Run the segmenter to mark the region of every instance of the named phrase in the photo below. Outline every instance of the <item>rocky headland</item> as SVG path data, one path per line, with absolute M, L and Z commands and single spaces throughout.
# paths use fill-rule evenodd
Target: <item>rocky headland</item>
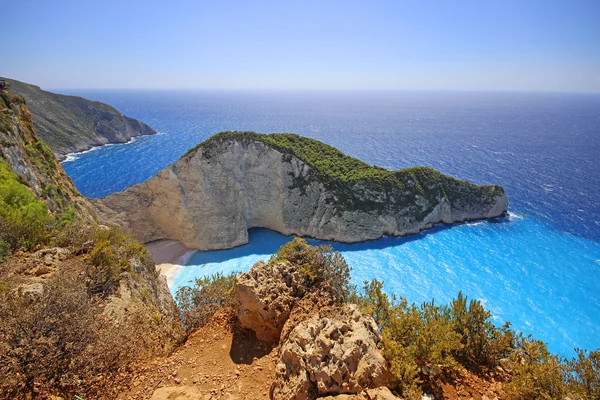
M 188 247 L 201 250 L 230 248 L 248 243 L 248 229 L 255 227 L 268 228 L 287 235 L 296 235 L 343 242 L 358 242 L 380 238 L 384 235 L 400 236 L 418 233 L 440 223 L 448 224 L 503 216 L 507 209 L 508 201 L 503 188 L 496 185 L 476 185 L 450 177 L 428 167 L 417 167 L 394 171 L 372 166 L 344 154 L 336 149 L 321 142 L 293 134 L 261 134 L 250 132 L 224 132 L 214 136 L 189 151 L 179 160 L 148 181 L 94 201 L 102 218 L 117 224 L 130 234 L 143 242 L 165 239 L 178 240 Z
M 59 161 L 63 161 L 69 153 L 81 152 L 97 146 L 113 143 L 126 143 L 136 136 L 157 134 L 155 130 L 141 121 L 125 116 L 110 105 L 96 101 L 92 101 L 76 96 L 70 96 L 52 93 L 41 89 L 37 86 L 7 78 L 0 78 L 6 80 L 12 93 L 26 98 L 28 108 L 33 118 L 33 125 L 39 138 L 49 146 Z

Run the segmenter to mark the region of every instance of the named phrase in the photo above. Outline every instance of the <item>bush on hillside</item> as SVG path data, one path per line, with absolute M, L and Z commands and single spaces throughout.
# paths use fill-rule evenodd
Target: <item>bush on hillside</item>
M 510 328 L 510 323 L 506 323 L 500 328 L 496 327 L 490 320 L 492 314 L 484 308 L 479 300 L 470 300 L 459 291 L 457 298 L 450 303 L 449 307 L 445 308 L 445 313 L 454 326 L 455 332 L 459 334 L 462 347 L 454 352 L 457 359 L 464 365 L 476 369 L 483 367 L 491 368 L 496 366 L 500 360 L 509 356 L 515 346 L 514 332 Z
M 232 273 L 228 275 L 223 275 L 219 273 L 208 277 L 196 278 L 193 287 L 186 286 L 182 287 L 176 292 L 175 301 L 179 307 L 183 324 L 185 329 L 188 333 L 207 324 L 216 312 L 233 306 L 234 292 L 234 284 L 237 273 Z
M 439 389 L 442 376 L 445 372 L 454 370 L 459 364 L 477 372 L 488 373 L 502 361 L 509 361 L 510 378 L 505 387 L 506 398 L 515 400 L 562 399 L 568 397 L 572 399 L 600 400 L 600 349 L 590 352 L 577 349 L 577 356 L 571 360 L 564 360 L 549 352 L 545 343 L 522 335 L 517 336 L 508 323 L 499 328 L 490 321 L 491 313 L 475 300 L 470 301 L 461 293 L 448 305 L 435 305 L 433 301 L 419 305 L 409 305 L 406 299 L 390 297 L 383 292 L 383 285 L 379 280 L 365 283 L 364 293 L 355 297 L 365 312 L 373 316 L 383 332 L 383 354 L 390 364 L 398 389 L 404 397 L 411 399 L 421 399 L 421 388 L 425 382 L 435 391 Z
M 505 392 L 508 399 L 513 400 L 562 399 L 567 396 L 569 389 L 565 381 L 565 377 L 568 372 L 558 356 L 550 354 L 544 342 L 527 337 L 520 336 L 517 341 L 517 347 L 511 357 L 513 368 L 511 381 L 505 387 Z
M 577 355 L 572 359 L 566 362 L 567 368 L 566 380 L 572 392 L 577 394 L 578 398 L 593 399 L 600 399 L 600 349 L 588 353 L 586 350 L 576 349 Z
M 353 288 L 350 284 L 350 268 L 341 254 L 328 245 L 310 246 L 303 238 L 294 238 L 293 240 L 282 246 L 271 258 L 270 262 L 287 261 L 299 267 L 301 272 L 306 275 L 306 282 L 309 287 L 316 287 L 326 282 L 330 287 L 334 289 L 336 295 L 342 300 L 348 300 L 351 296 L 353 292 Z
M 0 159 L 0 239 L 9 245 L 12 250 L 30 250 L 39 244 L 46 243 L 50 240 L 54 222 L 44 203 L 38 200 L 4 161 Z
M 132 274 L 141 273 L 155 273 L 153 260 L 145 247 L 139 242 L 128 237 L 117 226 L 99 227 L 93 234 L 92 240 L 94 244 L 88 256 L 86 271 L 87 284 L 90 294 L 97 294 L 103 297 L 113 294 L 118 288 L 122 273 L 127 272 Z M 138 267 L 137 271 L 134 265 Z
M 452 355 L 462 348 L 460 335 L 456 332 L 454 323 L 448 316 L 447 309 L 435 305 L 433 301 L 419 306 L 414 304 L 410 305 L 406 299 L 389 298 L 383 291 L 383 285 L 378 279 L 365 284 L 364 290 L 366 294 L 358 296 L 358 302 L 363 307 L 364 311 L 371 314 L 382 329 L 383 337 L 383 354 L 390 364 L 398 388 L 404 397 L 412 399 L 420 399 L 421 393 L 422 376 L 428 377 L 430 385 L 435 386 L 436 380 L 444 368 L 454 367 L 458 364 Z
M 144 345 L 133 325 L 124 322 L 117 326 L 102 315 L 102 309 L 97 306 L 93 298 L 89 298 L 85 284 L 73 273 L 66 272 L 57 275 L 46 285 L 42 293 L 21 295 L 15 290 L 0 291 L 0 377 L 0 397 L 13 398 L 24 398 L 35 397 L 37 393 L 52 393 L 66 395 L 88 391 L 108 379 L 143 353 Z

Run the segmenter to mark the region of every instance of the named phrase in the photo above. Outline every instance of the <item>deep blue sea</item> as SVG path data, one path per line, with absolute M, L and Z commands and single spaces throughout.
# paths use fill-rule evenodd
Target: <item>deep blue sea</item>
M 160 135 L 140 138 L 127 145 L 112 145 L 74 156 L 62 165 L 85 196 L 100 197 L 146 180 L 177 159 L 191 146 L 222 130 L 253 130 L 259 132 L 293 132 L 316 138 L 366 162 L 391 169 L 424 164 L 454 176 L 478 183 L 496 183 L 505 186 L 510 202 L 510 216 L 501 220 L 437 228 L 424 234 L 406 238 L 387 238 L 353 245 L 333 243 L 353 269 L 353 281 L 358 284 L 373 277 L 384 281 L 384 289 L 418 303 L 435 298 L 439 304 L 451 300 L 461 290 L 472 298 L 480 299 L 493 313 L 495 322 L 511 321 L 514 328 L 546 341 L 552 351 L 572 356 L 574 347 L 593 349 L 600 347 L 600 95 L 461 92 L 285 92 L 183 91 L 60 91 L 66 94 L 74 94 L 111 104 L 128 116 L 140 119 L 155 128 Z M 231 250 L 196 253 L 172 280 L 172 291 L 203 274 L 248 270 L 255 261 L 266 259 L 290 238 L 264 229 L 251 230 L 250 244 Z

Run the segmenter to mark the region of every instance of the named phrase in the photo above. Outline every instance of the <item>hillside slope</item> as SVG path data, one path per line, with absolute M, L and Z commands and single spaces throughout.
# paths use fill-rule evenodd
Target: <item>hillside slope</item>
M 6 163 L 10 170 L 14 171 L 33 193 L 37 197 L 44 201 L 51 212 L 65 212 L 73 208 L 81 219 L 92 221 L 96 219 L 95 211 L 86 199 L 79 194 L 72 181 L 64 171 L 47 145 L 38 139 L 34 129 L 34 124 L 23 97 L 6 92 L 0 94 L 0 162 Z
M 178 310 L 169 291 L 165 277 L 159 275 L 149 254 L 142 244 L 124 235 L 118 228 L 98 225 L 94 208 L 76 189 L 49 148 L 37 138 L 24 98 L 9 92 L 0 93 L 0 398 L 47 398 L 49 394 L 61 394 L 65 398 L 73 398 L 73 393 L 86 394 L 84 398 L 106 398 L 103 394 L 111 376 L 135 361 L 157 355 L 168 354 L 179 342 L 183 335 Z
M 155 130 L 142 122 L 125 116 L 109 105 L 75 96 L 61 95 L 42 90 L 39 87 L 7 78 L 0 78 L 5 79 L 10 86 L 10 91 L 15 94 L 24 96 L 33 119 L 34 128 L 40 139 L 50 147 L 61 162 L 68 153 L 84 151 L 96 146 L 112 143 L 124 143 L 137 136 L 156 134 Z
M 203 250 L 227 248 L 248 243 L 248 228 L 263 227 L 283 233 L 346 242 L 355 242 L 375 239 L 385 235 L 403 235 L 414 234 L 438 224 L 498 217 L 506 213 L 508 201 L 502 187 L 495 185 L 476 185 L 447 176 L 430 168 L 418 167 L 395 171 L 371 166 L 319 141 L 291 134 L 276 134 L 264 135 L 251 132 L 223 132 L 193 148 L 179 160 L 148 181 L 102 199 L 93 200 L 103 218 L 119 224 L 133 236 L 144 242 L 160 239 L 176 239 L 189 247 Z

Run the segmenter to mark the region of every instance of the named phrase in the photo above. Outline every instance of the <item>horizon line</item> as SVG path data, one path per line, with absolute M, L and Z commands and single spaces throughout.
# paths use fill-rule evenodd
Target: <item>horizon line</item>
M 109 88 L 91 87 L 63 87 L 43 88 L 39 86 L 43 90 L 49 91 L 62 90 L 83 90 L 106 91 L 188 91 L 229 91 L 250 92 L 254 91 L 265 92 L 420 92 L 443 93 L 459 92 L 480 93 L 509 93 L 552 94 L 580 94 L 599 95 L 600 91 L 579 91 L 575 90 L 569 91 L 547 89 L 549 90 L 515 89 L 388 89 L 332 88 L 231 88 L 181 87 L 167 87 L 159 88 L 137 87 L 113 87 Z

